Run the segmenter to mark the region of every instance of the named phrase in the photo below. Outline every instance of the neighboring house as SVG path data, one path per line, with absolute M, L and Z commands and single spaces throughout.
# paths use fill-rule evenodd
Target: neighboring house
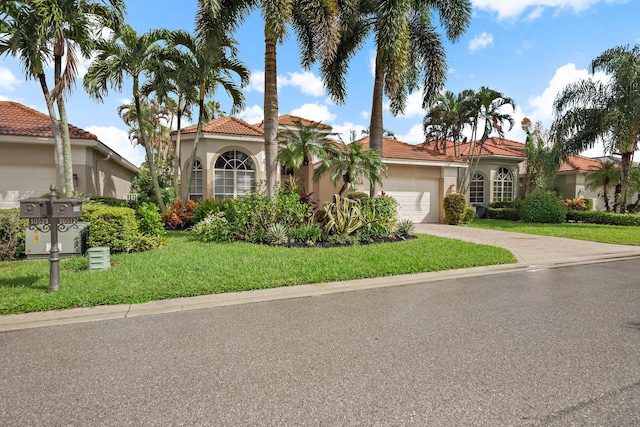
M 50 185 L 58 182 L 55 164 L 53 137 L 49 116 L 15 102 L 0 101 L 0 209 L 18 207 L 20 200 L 30 197 L 37 197 L 49 192 Z M 105 145 L 94 135 L 79 128 L 70 125 L 72 160 L 74 186 L 85 194 L 123 198 L 131 189 L 131 181 L 139 169 Z
M 491 137 L 487 139 L 481 147 L 475 146 L 470 143 L 460 144 L 455 150 L 452 141 L 447 141 L 447 154 L 456 154 L 458 158 L 468 162 L 471 158 L 472 150 L 480 157 L 470 165 L 471 171 L 460 170 L 459 181 L 461 182 L 463 173 L 469 173 L 469 190 L 467 196 L 468 204 L 476 206 L 487 206 L 490 202 L 509 201 L 517 196 L 518 184 L 518 166 L 527 156 L 518 149 L 521 143 L 500 138 Z
M 256 184 L 265 179 L 264 135 L 260 124 L 252 125 L 233 117 L 224 117 L 212 120 L 203 126 L 196 153 L 195 167 L 192 173 L 189 195 L 190 199 L 211 198 L 222 199 L 236 197 L 250 192 Z M 443 155 L 424 148 L 385 138 L 383 144 L 383 158 L 388 167 L 382 190 L 398 199 L 400 218 L 421 222 L 439 222 L 444 220 L 441 201 L 447 191 L 456 184 L 458 169 L 468 167 L 464 160 Z M 313 164 L 309 168 L 296 174 L 307 192 L 313 192 L 313 197 L 321 202 L 330 201 L 342 183 L 331 184 L 327 173 L 320 182 L 312 182 Z M 184 180 L 196 130 L 195 125 L 181 130 L 181 160 Z M 281 116 L 279 120 L 280 126 L 296 130 L 295 121 L 299 120 L 306 125 L 316 123 L 296 116 Z M 364 182 L 359 189 L 368 192 L 368 183 Z M 320 124 L 320 128 L 330 132 L 331 127 Z M 368 137 L 361 140 L 362 144 L 368 147 Z M 174 139 L 177 132 L 172 132 Z

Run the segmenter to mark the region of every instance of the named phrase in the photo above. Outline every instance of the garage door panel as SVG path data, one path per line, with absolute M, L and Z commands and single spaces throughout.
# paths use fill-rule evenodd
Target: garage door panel
M 437 191 L 387 191 L 386 193 L 396 199 L 398 203 L 398 218 L 401 220 L 409 220 L 416 223 L 423 222 L 438 222 L 438 202 Z

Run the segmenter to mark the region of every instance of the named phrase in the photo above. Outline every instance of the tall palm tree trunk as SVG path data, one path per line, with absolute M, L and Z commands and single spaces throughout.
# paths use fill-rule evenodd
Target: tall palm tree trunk
M 42 72 L 38 77 L 43 93 L 50 118 L 54 142 L 54 155 L 56 166 L 57 184 L 58 188 L 64 188 L 64 172 L 63 149 L 62 137 L 59 124 L 58 122 L 53 99 L 48 88 L 45 75 Z
M 154 156 L 146 135 L 143 124 L 143 113 L 141 107 L 139 89 L 138 81 L 137 77 L 134 77 L 133 86 L 134 100 L 137 112 L 137 117 L 139 129 L 139 135 L 142 141 L 143 146 L 144 146 L 152 180 L 159 208 L 162 214 L 166 213 L 166 207 L 163 200 L 155 167 Z
M 383 106 L 383 87 L 384 79 L 382 67 L 382 64 L 377 55 L 376 61 L 372 107 L 369 136 L 370 140 L 370 148 L 377 150 L 382 154 L 382 139 L 384 130 L 383 123 L 383 116 L 382 112 Z M 371 184 L 370 191 L 370 196 L 375 197 L 380 189 L 380 184 Z
M 64 193 L 66 197 L 70 197 L 73 193 L 74 189 L 73 182 L 73 177 L 72 156 L 71 151 L 70 136 L 67 118 L 65 104 L 62 95 L 60 95 L 57 100 L 58 109 L 60 116 L 60 125 L 62 137 L 63 160 L 64 176 Z M 96 182 L 96 190 L 100 185 Z
M 59 87 L 62 73 L 62 58 L 64 54 L 64 45 L 59 40 L 54 48 L 54 82 L 57 87 L 53 89 L 56 94 L 56 102 L 58 106 L 60 121 L 60 125 L 62 141 L 64 180 L 63 192 L 66 197 L 70 197 L 73 192 L 73 175 L 70 136 L 65 105 L 63 97 L 63 88 Z M 98 182 L 95 189 L 99 188 Z
M 190 155 L 188 165 L 186 169 L 185 185 L 183 187 L 181 197 L 182 200 L 186 201 L 188 197 L 190 186 L 193 167 L 196 157 L 199 141 L 201 134 L 201 129 L 203 124 L 204 110 L 204 91 L 201 86 L 201 93 L 199 101 L 198 121 L 197 124 L 196 133 Z
M 621 191 L 619 204 L 621 213 L 626 213 L 627 199 L 628 187 L 630 170 L 631 160 L 633 153 L 629 152 L 625 152 L 621 154 Z
M 277 138 L 278 128 L 278 105 L 277 82 L 276 49 L 276 41 L 267 37 L 265 41 L 265 70 L 264 111 L 264 129 L 266 169 L 267 193 L 269 197 L 273 197 L 276 193 L 279 180 L 278 153 L 278 142 Z
M 177 133 L 176 135 L 173 171 L 173 182 L 174 194 L 177 199 L 180 195 L 180 183 L 181 141 L 181 122 L 182 110 L 180 105 L 178 105 L 177 120 Z

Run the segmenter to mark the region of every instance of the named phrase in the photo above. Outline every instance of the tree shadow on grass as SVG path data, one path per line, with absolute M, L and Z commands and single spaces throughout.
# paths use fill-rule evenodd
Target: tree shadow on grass
M 36 284 L 45 276 L 34 274 L 27 275 L 18 277 L 14 277 L 7 279 L 0 279 L 0 288 L 16 288 L 23 287 L 35 289 L 47 289 L 48 284 Z

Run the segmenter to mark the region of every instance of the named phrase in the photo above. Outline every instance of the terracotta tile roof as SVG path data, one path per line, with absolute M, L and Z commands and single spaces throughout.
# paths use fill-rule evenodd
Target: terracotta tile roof
M 22 136 L 29 137 L 53 138 L 53 133 L 51 129 L 51 121 L 49 116 L 25 106 L 19 103 L 7 101 L 0 101 L 0 135 Z M 98 140 L 97 136 L 69 124 L 70 139 Z
M 574 171 L 586 171 L 598 169 L 604 164 L 601 161 L 584 157 L 582 156 L 570 155 L 566 161 L 560 166 L 559 172 Z
M 388 138 L 383 138 L 382 151 L 383 158 L 390 159 L 415 160 L 465 163 L 466 160 L 447 155 L 446 156 L 439 152 L 425 147 L 421 145 L 413 145 L 392 139 Z M 362 144 L 364 148 L 369 148 L 369 138 L 368 136 L 356 141 Z
M 524 144 L 515 141 L 494 137 L 490 137 L 484 143 L 480 155 L 487 156 L 526 157 L 525 153 L 518 150 L 518 148 L 524 148 Z M 461 143 L 458 148 L 460 157 L 468 157 L 472 145 L 470 143 Z M 447 155 L 453 155 L 454 151 L 454 141 L 446 140 L 447 151 Z M 440 148 L 433 150 L 439 153 L 442 152 Z M 430 144 L 425 145 L 428 147 L 433 146 Z
M 216 118 L 203 125 L 201 132 L 206 133 L 212 133 L 232 135 L 253 136 L 261 137 L 264 136 L 263 130 L 240 119 L 230 116 L 225 117 Z M 187 134 L 196 133 L 197 125 L 194 125 L 183 128 L 181 131 L 182 134 Z M 172 135 L 176 133 L 175 130 Z
M 316 121 L 309 120 L 301 117 L 290 115 L 283 115 L 278 117 L 278 122 L 279 126 L 296 126 L 296 121 L 300 121 L 304 126 L 308 126 L 317 125 L 318 129 L 323 129 L 330 130 L 332 126 L 329 126 L 323 123 Z M 262 129 L 264 128 L 264 120 L 258 124 L 254 125 Z

